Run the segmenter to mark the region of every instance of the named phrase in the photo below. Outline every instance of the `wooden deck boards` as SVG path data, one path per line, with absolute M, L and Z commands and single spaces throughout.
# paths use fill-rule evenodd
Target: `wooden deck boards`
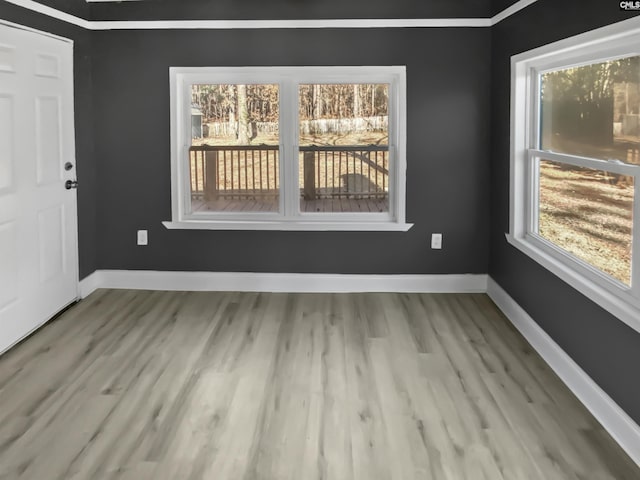
M 146 480 L 389 479 L 471 480 L 639 479 L 640 471 L 483 294 L 288 294 L 179 292 L 99 290 L 0 358 L 0 479 L 23 480 Z
M 300 206 L 300 212 L 317 212 L 321 213 L 338 212 L 388 212 L 388 200 L 384 199 L 367 199 L 345 198 L 322 199 L 305 201 L 301 199 Z M 279 207 L 277 197 L 257 197 L 254 199 L 230 199 L 222 198 L 214 201 L 192 200 L 192 212 L 277 212 Z

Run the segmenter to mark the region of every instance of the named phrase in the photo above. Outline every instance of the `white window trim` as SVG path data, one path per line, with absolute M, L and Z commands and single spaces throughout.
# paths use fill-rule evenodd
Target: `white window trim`
M 254 230 L 351 230 L 407 231 L 412 225 L 405 222 L 406 182 L 406 66 L 351 66 L 345 67 L 170 67 L 171 122 L 172 221 L 162 223 L 169 229 Z M 389 173 L 389 213 L 309 213 L 299 212 L 299 195 L 293 195 L 292 183 L 297 184 L 298 172 L 297 151 L 298 121 L 297 86 L 302 83 L 389 83 L 389 150 L 393 160 Z M 184 158 L 190 141 L 190 126 L 186 112 L 191 107 L 190 86 L 195 83 L 256 83 L 279 83 L 280 92 L 280 212 L 254 213 L 226 212 L 187 214 L 190 197 L 188 165 Z
M 544 152 L 536 149 L 538 118 L 538 75 L 546 71 L 602 61 L 623 56 L 640 55 L 640 16 L 547 45 L 512 57 L 511 62 L 511 135 L 510 180 L 510 226 L 507 241 L 635 330 L 640 332 L 640 168 L 615 162 L 605 162 L 572 155 Z M 541 158 L 633 176 L 635 185 L 633 218 L 634 222 L 632 250 L 633 261 L 631 288 L 568 253 L 534 233 L 536 219 L 532 218 L 530 205 L 535 205 L 535 188 L 533 177 L 536 159 Z

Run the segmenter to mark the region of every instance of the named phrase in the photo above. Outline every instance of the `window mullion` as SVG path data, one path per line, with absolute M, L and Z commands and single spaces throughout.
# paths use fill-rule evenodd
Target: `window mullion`
M 540 148 L 542 143 L 541 138 L 541 130 L 542 104 L 541 100 L 542 82 L 540 72 L 534 69 L 533 68 L 528 89 L 530 89 L 531 100 L 529 105 L 530 111 L 528 116 L 531 120 L 528 126 L 528 135 L 527 144 L 528 148 L 535 150 Z
M 640 180 L 640 175 L 633 175 L 634 185 L 633 214 L 631 256 L 631 289 L 635 297 L 640 299 Z
M 281 117 L 280 124 L 281 146 L 281 174 L 280 179 L 281 183 L 280 190 L 282 198 L 283 215 L 288 218 L 294 217 L 297 213 L 295 201 L 297 200 L 296 192 L 298 183 L 295 175 L 297 171 L 296 164 L 296 132 L 297 116 L 296 83 L 292 78 L 288 78 L 281 82 Z
M 538 147 L 540 142 L 539 136 L 540 100 L 540 77 L 538 72 L 534 69 L 530 69 L 526 79 L 526 90 L 528 100 L 526 106 L 526 118 L 524 134 L 525 138 L 524 143 L 526 150 L 524 157 L 524 178 L 525 182 L 524 187 L 524 233 L 538 234 L 539 183 L 538 168 L 539 162 L 534 153 Z
M 527 207 L 526 216 L 526 228 L 528 232 L 538 235 L 539 219 L 539 158 L 530 150 L 527 156 L 526 176 L 527 174 L 527 199 L 526 203 Z
M 298 149 L 299 139 L 299 97 L 298 87 L 299 81 L 297 78 L 290 81 L 290 106 L 291 110 L 290 115 L 291 121 L 288 127 L 290 134 L 291 141 L 290 154 L 290 167 L 291 175 L 288 189 L 290 193 L 289 198 L 289 215 L 293 217 L 299 217 L 299 200 L 300 196 L 299 173 L 299 153 Z
M 180 170 L 179 175 L 182 179 L 182 194 L 180 200 L 182 204 L 180 208 L 182 216 L 191 214 L 191 198 L 190 193 L 191 189 L 190 168 L 190 154 L 189 154 L 191 126 L 191 88 L 192 82 L 182 79 L 180 86 L 183 96 L 182 101 L 178 107 L 180 109 L 178 118 L 180 118 L 182 123 L 179 144 L 179 166 Z

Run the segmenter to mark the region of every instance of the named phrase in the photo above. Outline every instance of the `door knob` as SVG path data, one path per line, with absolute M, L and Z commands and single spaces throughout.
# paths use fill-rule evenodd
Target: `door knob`
M 68 191 L 69 190 L 73 188 L 77 188 L 78 186 L 78 181 L 76 180 L 67 180 L 65 183 L 65 187 Z

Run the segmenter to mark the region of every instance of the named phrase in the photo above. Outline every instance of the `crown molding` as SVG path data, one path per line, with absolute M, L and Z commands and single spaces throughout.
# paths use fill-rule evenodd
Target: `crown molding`
M 55 19 L 86 29 L 91 30 L 91 25 L 93 22 L 61 11 L 56 9 L 42 4 L 33 0 L 3 0 L 7 3 L 13 4 L 31 11 L 42 14 Z
M 118 30 L 193 29 L 281 29 L 362 28 L 434 28 L 451 27 L 458 28 L 462 27 L 481 28 L 490 27 L 537 1 L 538 0 L 521 0 L 491 18 L 444 18 L 422 19 L 339 19 L 307 20 L 157 20 L 113 21 L 97 21 L 87 20 L 61 11 L 32 0 L 3 0 L 6 2 L 88 30 Z
M 492 26 L 511 16 L 530 5 L 536 2 L 538 0 L 519 0 L 519 1 L 495 15 L 490 19 Z
M 222 29 L 312 29 L 335 28 L 346 29 L 375 28 L 430 28 L 453 27 L 491 27 L 491 20 L 482 18 L 444 18 L 440 19 L 364 19 L 280 20 L 160 20 L 138 21 L 92 21 L 90 29 L 95 30 L 120 30 L 129 29 L 144 30 L 173 29 L 209 29 L 213 30 Z

